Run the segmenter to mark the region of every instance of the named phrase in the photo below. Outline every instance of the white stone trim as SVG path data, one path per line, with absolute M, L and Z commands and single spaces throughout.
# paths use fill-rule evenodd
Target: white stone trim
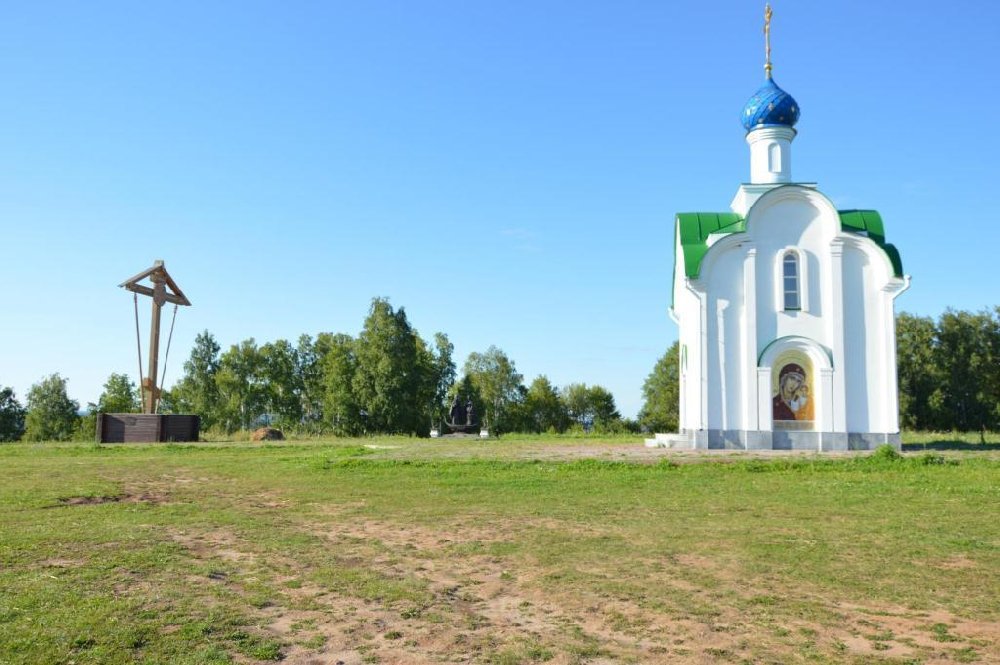
M 678 342 L 679 386 L 680 390 L 678 408 L 679 406 L 678 430 L 683 431 L 686 425 L 687 416 L 688 370 L 688 350 L 687 345 L 679 335 Z
M 728 401 L 729 377 L 727 373 L 727 352 L 726 347 L 729 342 L 726 337 L 726 328 L 725 323 L 726 311 L 730 306 L 729 301 L 716 300 L 715 335 L 718 343 L 715 351 L 717 355 L 719 390 L 721 406 L 720 413 L 720 422 L 722 431 L 730 429 Z
M 758 398 L 756 402 L 758 414 L 758 429 L 764 431 L 769 431 L 773 429 L 773 414 L 770 396 L 771 388 L 771 365 L 759 366 L 757 369 L 757 392 Z M 765 399 L 760 396 L 767 396 Z
M 824 432 L 829 432 L 834 431 L 833 425 L 835 412 L 834 389 L 834 372 L 833 368 L 820 367 L 818 371 L 821 394 L 819 397 L 820 415 L 817 419 L 817 430 Z
M 708 376 L 708 347 L 707 294 L 702 290 L 698 288 L 694 280 L 685 277 L 685 287 L 698 301 L 698 327 L 697 336 L 699 347 L 699 377 L 700 385 L 698 391 L 699 402 L 698 406 L 699 422 L 686 424 L 692 429 L 701 430 L 707 429 L 708 413 L 708 387 L 707 382 Z
M 744 401 L 743 430 L 758 430 L 758 411 L 754 406 L 757 402 L 758 387 L 756 358 L 758 346 L 757 339 L 757 309 L 756 292 L 757 288 L 756 267 L 757 249 L 748 242 L 744 262 L 744 300 L 742 330 L 743 367 L 742 374 Z
M 836 237 L 830 242 L 830 275 L 829 284 L 823 286 L 826 290 L 831 311 L 826 320 L 828 337 L 831 341 L 832 361 L 835 367 L 845 368 L 844 310 L 843 293 L 843 239 Z M 832 415 L 832 431 L 843 432 L 847 430 L 846 407 L 846 376 L 844 370 L 833 375 L 832 396 L 832 403 L 835 409 Z M 839 404 L 842 408 L 836 409 Z
M 745 218 L 749 210 L 758 199 L 768 192 L 778 187 L 788 186 L 781 183 L 760 184 L 748 183 L 742 183 L 730 203 L 730 209 L 741 216 Z M 796 182 L 793 186 L 806 188 L 814 190 L 817 190 L 817 183 Z
M 884 317 L 889 323 L 885 331 L 884 341 L 886 365 L 885 371 L 889 379 L 889 385 L 894 389 L 887 391 L 885 410 L 885 421 L 881 430 L 888 433 L 896 433 L 900 432 L 899 423 L 899 410 L 897 348 L 895 327 L 894 306 L 895 298 L 910 287 L 910 279 L 907 275 L 902 280 L 894 277 L 883 289 L 881 295 L 883 299 Z

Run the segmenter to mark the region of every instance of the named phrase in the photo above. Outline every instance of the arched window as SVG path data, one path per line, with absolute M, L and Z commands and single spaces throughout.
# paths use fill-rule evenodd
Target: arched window
M 781 155 L 781 146 L 777 143 L 773 143 L 768 146 L 768 164 L 770 173 L 780 173 L 782 170 Z
M 801 281 L 801 273 L 798 254 L 793 251 L 788 251 L 784 254 L 782 262 L 783 294 L 784 310 L 801 310 L 801 305 L 800 289 Z

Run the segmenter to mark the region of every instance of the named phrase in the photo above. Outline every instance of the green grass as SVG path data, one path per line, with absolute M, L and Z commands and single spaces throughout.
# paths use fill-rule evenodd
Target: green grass
M 626 662 L 712 657 L 751 661 L 878 662 L 890 644 L 906 644 L 908 625 L 942 644 L 940 651 L 914 645 L 912 657 L 968 661 L 998 648 L 996 642 L 962 627 L 965 620 L 1000 628 L 1000 526 L 991 508 L 1000 504 L 1000 463 L 993 456 L 951 451 L 840 457 L 791 456 L 712 463 L 638 463 L 601 457 L 631 440 L 514 438 L 466 443 L 395 438 L 267 444 L 125 445 L 16 444 L 0 447 L 0 662 L 151 663 L 268 662 L 297 651 L 352 650 L 366 662 L 463 654 L 474 662 L 582 662 L 602 658 Z M 547 461 L 586 446 L 590 459 Z M 851 651 L 854 637 L 873 645 L 868 653 Z M 702 625 L 713 641 L 700 643 L 696 628 Z
M 1000 450 L 1000 432 L 922 432 L 903 432 L 902 437 L 905 450 L 962 450 L 975 451 Z

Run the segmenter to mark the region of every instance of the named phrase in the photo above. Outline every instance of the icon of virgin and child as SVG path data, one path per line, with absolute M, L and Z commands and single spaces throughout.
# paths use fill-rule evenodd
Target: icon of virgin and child
M 772 417 L 774 421 L 814 421 L 814 403 L 811 387 L 811 364 L 805 354 L 795 354 L 795 358 L 784 354 L 775 364 L 777 376 L 773 386 Z

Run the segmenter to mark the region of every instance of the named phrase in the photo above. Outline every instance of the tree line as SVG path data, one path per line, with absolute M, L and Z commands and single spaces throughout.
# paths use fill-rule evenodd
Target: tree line
M 468 355 L 460 374 L 453 358 L 454 347 L 444 333 L 436 333 L 428 343 L 411 326 L 403 308 L 394 309 L 386 299 L 375 298 L 358 336 L 336 333 L 300 336 L 295 344 L 282 340 L 259 345 L 251 337 L 224 351 L 208 330 L 197 336 L 182 378 L 161 396 L 161 412 L 200 414 L 203 429 L 230 433 L 268 423 L 290 431 L 348 436 L 379 433 L 425 436 L 448 417 L 448 407 L 456 396 L 472 402 L 481 422 L 493 432 L 562 433 L 570 430 L 675 432 L 678 424 L 679 384 L 679 347 L 675 341 L 658 360 L 643 384 L 644 403 L 636 420 L 622 419 L 611 393 L 602 386 L 574 383 L 558 389 L 542 374 L 526 385 L 513 360 L 496 346 Z M 896 318 L 900 427 L 912 430 L 955 431 L 1000 430 L 1000 307 L 975 313 L 948 309 L 936 320 L 901 312 Z M 136 385 L 125 374 L 111 374 L 97 403 L 89 405 L 90 416 L 79 416 L 80 405 L 68 397 L 65 379 L 55 373 L 32 386 L 23 407 L 11 388 L 0 387 L 0 441 L 93 439 L 96 413 L 138 412 L 141 407 Z
M 300 336 L 294 345 L 284 339 L 259 346 L 250 338 L 223 352 L 208 330 L 198 335 L 181 380 L 163 397 L 165 411 L 200 414 L 205 427 L 231 432 L 265 423 L 287 430 L 354 436 L 369 433 L 425 435 L 448 418 L 448 406 L 456 396 L 472 402 L 482 424 L 494 432 L 564 432 L 574 426 L 607 430 L 625 427 L 610 392 L 603 387 L 572 384 L 559 391 L 542 375 L 526 386 L 512 359 L 496 346 L 468 355 L 459 378 L 452 345 L 446 334 L 438 332 L 429 343 L 411 327 L 404 308 L 394 309 L 387 299 L 375 298 L 357 338 L 343 333 Z
M 564 432 L 575 429 L 605 432 L 637 430 L 637 423 L 622 419 L 611 392 L 601 386 L 576 383 L 558 389 L 543 375 L 526 385 L 513 360 L 497 347 L 469 354 L 459 375 L 453 356 L 455 349 L 445 334 L 437 333 L 427 342 L 412 327 L 403 308 L 394 309 L 387 299 L 374 298 L 357 337 L 341 333 L 302 335 L 293 343 L 283 339 L 260 345 L 251 337 L 224 351 L 209 330 L 198 334 L 180 380 L 161 395 L 160 413 L 198 413 L 204 430 L 230 433 L 267 424 L 287 431 L 351 436 L 380 433 L 425 436 L 448 418 L 448 408 L 456 396 L 473 403 L 479 422 L 493 432 Z M 8 389 L 12 418 L 7 439 L 50 440 L 94 437 L 95 421 L 76 416 L 80 405 L 66 396 L 66 380 L 54 374 L 31 388 L 26 409 L 21 407 Z M 141 408 L 135 384 L 124 375 L 112 374 L 97 404 L 90 404 L 91 412 L 137 412 Z
M 1000 306 L 978 312 L 947 310 L 936 320 L 904 313 L 897 316 L 897 349 L 901 426 L 906 429 L 944 431 L 1000 431 Z

